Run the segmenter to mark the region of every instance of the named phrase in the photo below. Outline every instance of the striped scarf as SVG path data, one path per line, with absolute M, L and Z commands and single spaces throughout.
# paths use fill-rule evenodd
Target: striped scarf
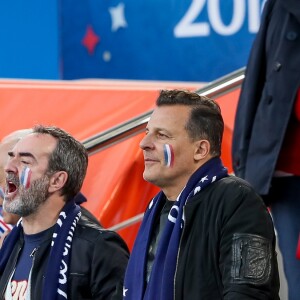
M 184 224 L 184 219 L 183 208 L 189 200 L 196 194 L 200 192 L 212 183 L 219 180 L 224 177 L 228 176 L 227 169 L 223 167 L 221 160 L 218 158 L 213 158 L 202 166 L 193 174 L 170 210 L 167 221 L 160 238 L 148 285 L 146 287 L 146 269 L 148 250 L 152 235 L 152 230 L 155 225 L 156 216 L 160 213 L 160 203 L 165 197 L 161 191 L 151 202 L 145 214 L 131 254 L 126 272 L 123 294 L 125 300 L 169 300 L 174 299 L 174 281 L 179 244 Z
M 81 210 L 79 206 L 75 204 L 73 200 L 67 202 L 60 214 L 56 224 L 52 238 L 48 264 L 46 269 L 44 282 L 46 283 L 43 288 L 42 300 L 60 300 L 67 299 L 67 289 L 68 269 L 72 244 L 73 235 L 78 221 L 81 215 Z M 0 252 L 0 274 L 2 274 L 9 259 L 12 251 L 22 231 L 22 223 L 21 219 L 16 226 L 12 230 L 5 240 Z
M 12 225 L 5 223 L 4 219 L 3 221 L 2 210 L 2 206 L 0 206 L 0 238 L 6 231 L 10 231 L 13 227 Z

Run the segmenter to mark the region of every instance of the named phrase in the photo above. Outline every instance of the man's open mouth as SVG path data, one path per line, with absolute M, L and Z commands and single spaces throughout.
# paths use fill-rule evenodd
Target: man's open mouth
M 5 192 L 7 198 L 7 196 L 12 196 L 17 193 L 20 183 L 18 178 L 14 176 L 8 176 L 6 179 L 6 188 Z
M 17 189 L 17 188 L 16 184 L 11 181 L 8 181 L 7 184 L 7 193 L 12 193 L 16 191 Z

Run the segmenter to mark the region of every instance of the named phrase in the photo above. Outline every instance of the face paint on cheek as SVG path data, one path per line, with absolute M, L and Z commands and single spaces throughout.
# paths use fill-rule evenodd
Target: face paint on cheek
M 4 189 L 1 187 L 0 188 L 0 197 L 4 199 L 5 195 Z
M 164 151 L 165 165 L 168 167 L 172 167 L 174 163 L 174 152 L 172 146 L 168 144 L 164 144 Z
M 24 167 L 21 174 L 20 180 L 20 184 L 22 184 L 26 190 L 27 189 L 30 187 L 30 181 L 32 172 L 30 168 L 28 167 Z

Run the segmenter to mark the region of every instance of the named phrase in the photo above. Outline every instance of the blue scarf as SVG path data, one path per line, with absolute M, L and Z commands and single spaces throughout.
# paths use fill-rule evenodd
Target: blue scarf
M 51 243 L 51 248 L 45 276 L 42 300 L 58 300 L 67 299 L 67 289 L 68 269 L 73 236 L 78 220 L 80 219 L 81 213 L 80 207 L 73 202 L 75 201 L 68 201 L 59 215 L 54 231 Z M 22 223 L 21 219 L 6 238 L 0 251 L 0 274 L 2 274 L 9 259 L 12 251 L 22 231 Z
M 159 241 L 155 258 L 148 284 L 146 284 L 146 270 L 148 250 L 152 235 L 152 230 L 155 225 L 155 218 L 160 212 L 160 203 L 165 197 L 161 191 L 151 202 L 145 214 L 131 254 L 126 272 L 123 294 L 125 300 L 169 300 L 174 299 L 174 281 L 178 251 L 184 222 L 183 208 L 189 199 L 212 183 L 224 177 L 228 176 L 227 170 L 222 164 L 220 158 L 213 158 L 207 162 L 202 166 L 193 174 L 170 210 L 166 224 Z

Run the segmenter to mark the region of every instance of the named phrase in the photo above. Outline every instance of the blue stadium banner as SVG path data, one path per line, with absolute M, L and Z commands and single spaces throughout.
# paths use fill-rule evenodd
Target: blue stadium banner
M 61 25 L 61 77 L 65 79 L 88 78 L 136 79 L 149 80 L 198 81 L 208 82 L 246 65 L 251 46 L 260 24 L 261 12 L 265 0 L 113 0 L 61 0 L 60 5 Z

